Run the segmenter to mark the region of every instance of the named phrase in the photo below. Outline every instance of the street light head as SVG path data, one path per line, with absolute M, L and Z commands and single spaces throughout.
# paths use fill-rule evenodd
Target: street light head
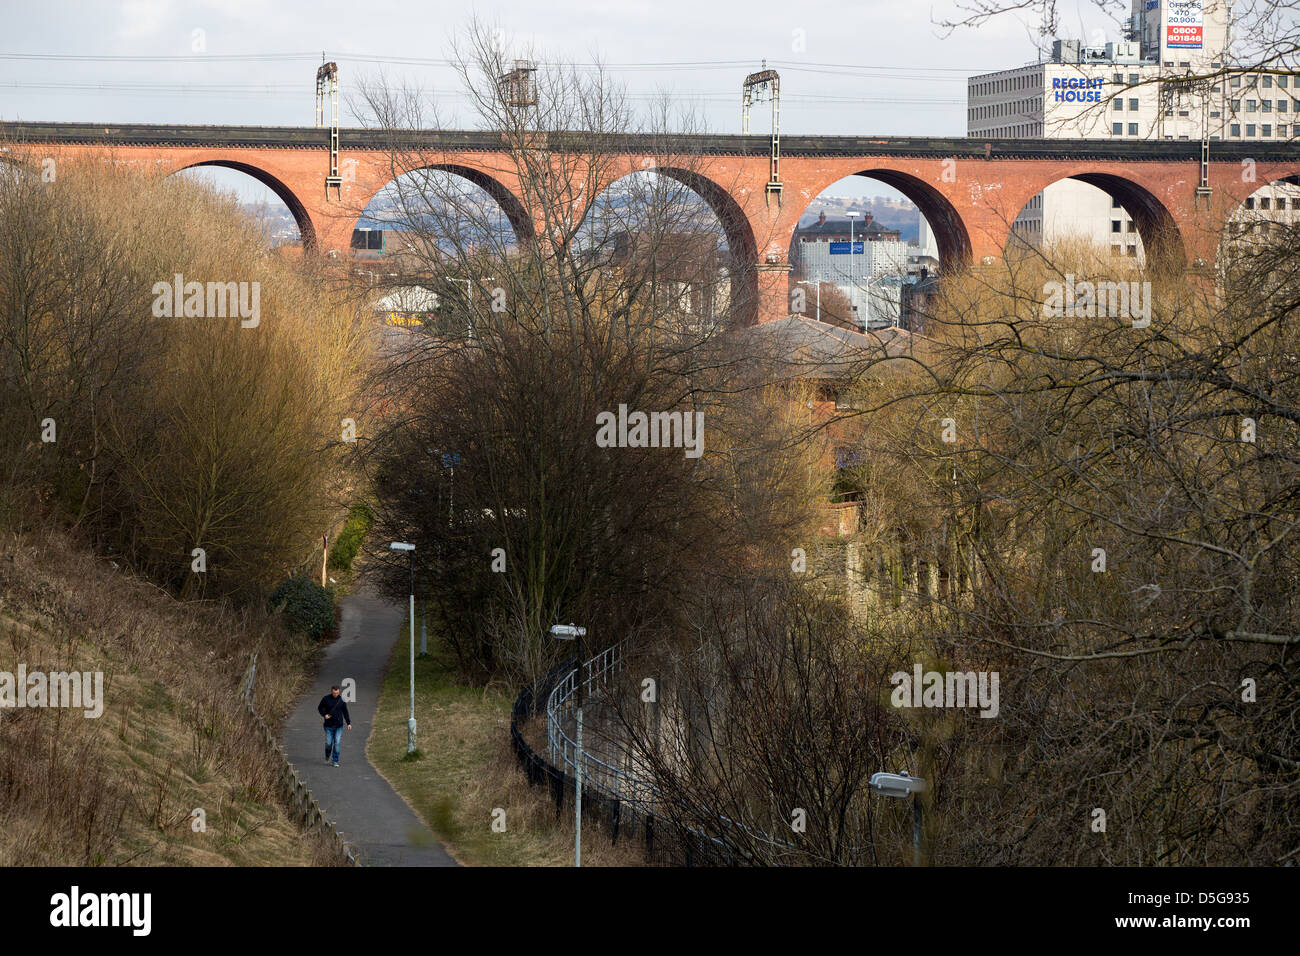
M 571 640 L 576 638 L 585 636 L 587 634 L 585 627 L 577 627 L 573 625 L 555 625 L 550 628 L 550 633 L 559 640 Z
M 908 796 L 925 791 L 925 779 L 904 775 L 880 772 L 872 775 L 869 782 L 870 789 L 882 796 L 904 798 Z
M 393 551 L 410 552 L 415 550 L 415 545 L 410 543 L 396 542 L 391 542 L 389 548 Z

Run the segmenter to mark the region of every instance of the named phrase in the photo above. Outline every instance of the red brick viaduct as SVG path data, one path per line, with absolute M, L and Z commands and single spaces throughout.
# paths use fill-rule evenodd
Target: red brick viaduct
M 1088 182 L 1117 198 L 1134 219 L 1151 261 L 1176 268 L 1213 266 L 1225 222 L 1250 194 L 1267 183 L 1300 177 L 1300 144 L 1213 144 L 1206 170 L 1210 193 L 1198 195 L 1203 170 L 1200 143 L 1069 140 L 1001 140 L 783 136 L 780 201 L 767 192 L 770 164 L 767 136 L 688 136 L 652 143 L 631 135 L 608 145 L 594 187 L 598 191 L 634 171 L 653 170 L 678 179 L 698 193 L 718 214 L 737 265 L 749 285 L 750 323 L 788 315 L 788 251 L 800 214 L 826 187 L 851 174 L 872 177 L 898 189 L 916 203 L 933 227 L 946 270 L 1001 258 L 1010 236 L 1010 225 L 1027 202 L 1049 184 L 1069 177 Z M 546 221 L 545 211 L 529 208 L 513 156 L 493 134 L 449 131 L 416 133 L 415 164 L 399 159 L 376 132 L 343 129 L 340 138 L 340 188 L 326 190 L 329 157 L 328 130 L 290 127 L 203 127 L 0 122 L 0 148 L 29 161 L 111 160 L 168 175 L 187 168 L 217 166 L 238 169 L 267 185 L 284 201 L 298 222 L 306 250 L 347 255 L 358 215 L 406 163 L 456 173 L 485 188 L 502 206 L 518 234 L 527 235 Z M 562 156 L 564 147 L 553 140 L 547 150 Z M 573 152 L 587 148 L 575 135 Z

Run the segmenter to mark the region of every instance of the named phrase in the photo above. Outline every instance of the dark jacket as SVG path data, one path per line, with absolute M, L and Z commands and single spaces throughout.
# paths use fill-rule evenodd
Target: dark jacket
M 350 725 L 351 721 L 347 706 L 341 695 L 335 698 L 330 692 L 323 697 L 318 706 L 318 713 L 327 718 L 323 726 L 332 728 L 341 727 L 345 725 Z

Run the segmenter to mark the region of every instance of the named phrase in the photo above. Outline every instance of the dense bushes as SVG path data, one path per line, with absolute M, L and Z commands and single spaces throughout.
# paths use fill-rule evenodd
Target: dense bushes
M 269 604 L 272 611 L 286 613 L 295 628 L 315 640 L 321 640 L 331 632 L 334 622 L 333 590 L 323 587 L 306 577 L 294 577 L 286 580 L 270 595 Z

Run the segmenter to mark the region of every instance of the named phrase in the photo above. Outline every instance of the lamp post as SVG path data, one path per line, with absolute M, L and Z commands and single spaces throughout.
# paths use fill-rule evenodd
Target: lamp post
M 415 686 L 414 675 L 415 652 L 414 587 L 414 544 L 399 542 L 391 542 L 390 551 L 407 552 L 410 560 L 410 585 L 409 608 L 410 632 L 410 715 L 408 721 L 408 754 L 414 753 L 416 749 Z
M 857 317 L 855 271 L 854 228 L 857 212 L 845 212 L 850 224 L 850 265 L 849 272 L 851 317 L 856 325 Z
M 816 289 L 816 320 L 820 323 L 820 280 L 815 282 L 811 282 L 807 280 L 797 280 L 798 284 L 809 285 L 815 285 Z
M 881 772 L 873 774 L 869 781 L 869 788 L 879 795 L 898 798 L 905 798 L 911 794 L 913 800 L 913 822 L 914 866 L 921 867 L 922 808 L 917 795 L 925 790 L 926 782 L 923 778 Z
M 475 334 L 472 312 L 472 293 L 473 283 L 471 279 L 446 276 L 443 276 L 444 281 L 462 282 L 466 284 L 467 290 L 467 308 L 469 324 L 467 328 L 467 333 L 470 338 L 473 338 Z M 481 281 L 495 281 L 494 277 L 482 277 Z
M 576 640 L 578 651 L 575 675 L 576 718 L 575 763 L 575 833 L 574 866 L 581 867 L 581 828 L 583 777 L 582 761 L 583 701 L 583 690 L 584 686 L 583 673 L 585 652 L 583 639 L 586 634 L 586 628 L 572 625 L 553 625 L 549 632 L 559 640 Z

